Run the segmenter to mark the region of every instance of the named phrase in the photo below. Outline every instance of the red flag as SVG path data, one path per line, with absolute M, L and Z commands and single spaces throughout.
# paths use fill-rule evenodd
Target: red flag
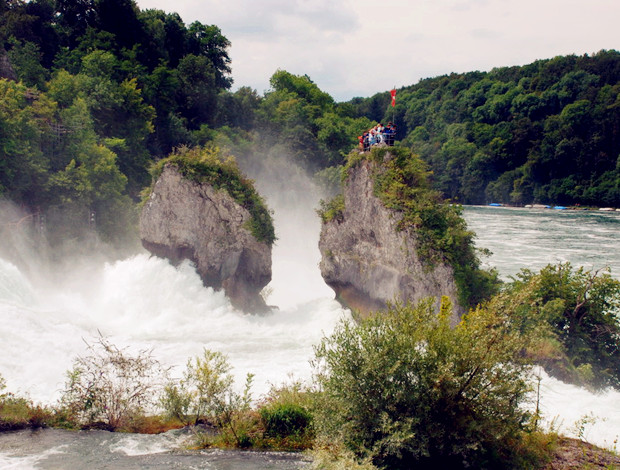
M 395 105 L 396 90 L 394 89 L 393 88 L 390 92 L 391 96 L 391 106 L 394 107 Z

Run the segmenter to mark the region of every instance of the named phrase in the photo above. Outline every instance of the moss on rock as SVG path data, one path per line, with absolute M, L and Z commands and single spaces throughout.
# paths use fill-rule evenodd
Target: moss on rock
M 224 190 L 241 206 L 247 210 L 251 215 L 247 228 L 258 241 L 272 245 L 276 239 L 272 216 L 263 199 L 254 188 L 253 181 L 242 174 L 233 156 L 224 156 L 218 147 L 199 147 L 193 148 L 181 147 L 168 157 L 157 162 L 151 170 L 154 183 L 161 174 L 165 165 L 170 164 L 174 165 L 184 177 L 192 181 L 209 184 L 218 190 Z M 150 195 L 152 188 L 144 196 L 145 202 Z

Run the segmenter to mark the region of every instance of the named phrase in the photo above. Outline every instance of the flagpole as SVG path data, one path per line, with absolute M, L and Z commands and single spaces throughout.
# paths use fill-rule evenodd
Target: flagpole
M 395 121 L 395 106 L 392 107 L 393 112 L 393 116 L 392 121 L 394 125 L 396 124 Z M 395 86 L 394 85 L 392 89 L 395 90 Z

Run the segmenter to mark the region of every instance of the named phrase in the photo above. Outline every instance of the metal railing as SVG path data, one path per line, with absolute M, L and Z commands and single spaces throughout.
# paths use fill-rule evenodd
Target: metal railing
M 395 138 L 395 132 L 388 133 L 384 132 L 375 134 L 371 137 L 368 137 L 360 141 L 360 149 L 365 152 L 365 151 L 369 151 L 371 147 L 383 144 L 387 146 L 393 146 Z

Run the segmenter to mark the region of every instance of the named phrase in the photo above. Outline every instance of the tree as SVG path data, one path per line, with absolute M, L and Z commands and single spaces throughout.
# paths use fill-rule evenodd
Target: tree
M 44 95 L 35 93 L 29 94 L 27 88 L 21 84 L 3 79 L 0 82 L 0 191 L 13 200 L 34 208 L 46 200 L 45 184 L 46 180 L 46 173 L 49 167 L 49 158 L 42 150 L 41 145 L 44 137 L 47 133 L 55 111 L 55 104 Z
M 114 78 L 120 65 L 118 60 L 110 51 L 95 50 L 82 57 L 82 71 L 75 76 L 63 70 L 59 71 L 49 84 L 50 95 L 56 99 L 63 108 L 69 108 L 78 100 L 83 100 L 88 109 L 83 112 L 89 114 L 83 123 L 76 122 L 71 130 L 77 129 L 84 130 L 87 122 L 92 138 L 103 144 L 104 140 L 111 146 L 118 157 L 118 166 L 128 180 L 128 188 L 131 195 L 135 197 L 148 181 L 148 170 L 149 156 L 145 146 L 147 138 L 153 130 L 153 120 L 156 112 L 144 99 L 136 79 L 118 81 Z
M 471 311 L 454 327 L 450 325 L 451 307 L 448 299 L 443 297 L 439 315 L 435 310 L 433 298 L 415 305 L 396 304 L 358 324 L 344 321 L 315 349 L 317 378 L 324 394 L 318 406 L 317 431 L 326 439 L 343 443 L 360 457 L 370 457 L 375 465 L 388 469 L 422 468 L 511 468 L 511 444 L 518 441 L 529 414 L 521 408 L 528 390 L 527 368 L 519 352 L 528 344 L 529 336 L 511 329 L 510 318 L 480 307 Z
M 96 22 L 97 28 L 113 34 L 115 39 L 114 44 L 115 49 L 119 51 L 124 48 L 131 49 L 134 45 L 143 43 L 145 38 L 141 23 L 138 18 L 139 10 L 134 0 L 95 0 Z
M 181 110 L 183 114 L 188 120 L 192 129 L 198 129 L 201 123 L 212 123 L 212 120 L 215 116 L 215 108 L 217 92 L 216 83 L 216 73 L 213 66 L 206 57 L 194 55 L 186 55 L 179 63 L 177 70 L 177 75 L 180 87 L 178 92 L 181 98 Z
M 28 86 L 37 88 L 40 90 L 44 89 L 48 72 L 41 64 L 41 60 L 42 56 L 37 45 L 31 42 L 21 43 L 15 39 L 13 48 L 8 54 L 12 64 L 16 72 L 18 79 L 23 82 Z
M 204 25 L 199 22 L 193 22 L 188 29 L 188 53 L 207 58 L 215 71 L 215 86 L 221 89 L 229 89 L 232 85 L 233 81 L 229 74 L 231 73 L 230 60 L 227 50 L 231 45 L 229 40 L 221 34 L 221 30 L 215 25 L 208 26 Z
M 261 103 L 262 99 L 255 90 L 249 87 L 241 87 L 233 93 L 225 92 L 221 92 L 218 98 L 218 112 L 217 123 L 223 126 L 238 127 L 249 132 L 256 126 L 256 113 Z
M 285 93 L 289 93 L 302 99 L 306 105 L 313 105 L 325 110 L 333 106 L 334 102 L 333 98 L 328 94 L 320 90 L 316 84 L 307 75 L 301 76 L 297 76 L 283 70 L 279 70 L 274 73 L 270 79 L 270 85 L 275 92 Z

